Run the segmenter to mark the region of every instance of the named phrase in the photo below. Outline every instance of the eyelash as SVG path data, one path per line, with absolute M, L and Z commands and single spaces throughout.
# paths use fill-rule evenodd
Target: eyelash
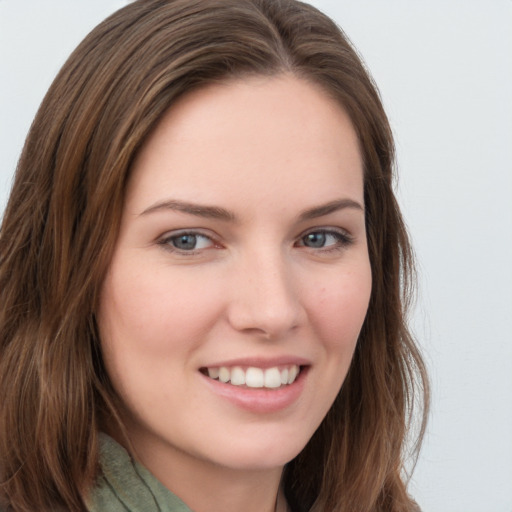
M 354 243 L 354 238 L 345 231 L 323 228 L 317 228 L 300 235 L 294 245 L 296 247 L 302 247 L 323 253 L 328 253 L 343 250 Z M 166 250 L 181 255 L 192 256 L 201 253 L 203 250 L 215 247 L 216 243 L 212 237 L 198 231 L 190 230 L 192 231 L 184 231 L 165 236 L 157 242 L 161 246 Z M 205 247 L 197 249 L 193 249 L 187 250 L 178 248 L 173 243 L 181 237 L 193 237 L 203 239 L 208 239 L 211 243 L 211 247 Z M 321 247 L 309 247 L 304 242 L 305 238 L 312 235 L 320 235 L 326 237 L 331 236 L 336 239 L 336 243 Z
M 216 243 L 214 239 L 210 236 L 200 232 L 201 231 L 184 231 L 165 236 L 157 242 L 166 250 L 181 255 L 193 255 L 198 254 L 207 248 L 203 248 L 187 250 L 181 249 L 173 245 L 173 241 L 177 240 L 180 238 L 190 236 L 188 237 L 192 237 L 210 240 L 212 247 L 215 247 Z
M 354 238 L 350 234 L 345 231 L 325 228 L 316 228 L 300 236 L 297 243 L 299 247 L 305 247 L 313 250 L 317 249 L 323 253 L 328 253 L 345 249 L 354 243 Z M 303 242 L 305 238 L 311 235 L 320 235 L 326 236 L 332 236 L 337 242 L 328 246 L 316 248 L 306 246 Z

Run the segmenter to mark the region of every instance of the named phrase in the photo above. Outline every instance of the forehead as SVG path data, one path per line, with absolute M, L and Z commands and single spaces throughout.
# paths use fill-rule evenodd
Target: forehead
M 312 202 L 325 200 L 326 191 L 331 190 L 336 198 L 342 193 L 349 193 L 362 199 L 362 164 L 358 141 L 350 119 L 341 106 L 316 85 L 292 76 L 285 75 L 274 77 L 254 77 L 208 86 L 183 97 L 168 110 L 145 142 L 135 160 L 128 189 L 127 200 L 136 210 L 144 206 L 139 202 L 157 201 L 164 193 L 181 195 L 181 199 L 215 202 L 220 187 L 235 196 L 249 200 L 270 196 L 273 189 L 280 190 L 283 198 L 292 191 L 308 192 Z

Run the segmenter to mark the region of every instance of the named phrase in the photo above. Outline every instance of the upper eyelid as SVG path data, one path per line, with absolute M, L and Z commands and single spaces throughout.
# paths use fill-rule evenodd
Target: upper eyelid
M 318 232 L 327 233 L 332 233 L 342 235 L 348 238 L 354 238 L 350 231 L 344 228 L 339 227 L 327 226 L 318 226 L 314 227 L 304 230 L 297 238 L 299 239 L 309 234 Z
M 157 237 L 158 241 L 166 240 L 185 235 L 189 235 L 200 236 L 211 239 L 213 242 L 218 238 L 214 234 L 207 230 L 204 230 L 200 228 L 182 228 L 168 231 Z

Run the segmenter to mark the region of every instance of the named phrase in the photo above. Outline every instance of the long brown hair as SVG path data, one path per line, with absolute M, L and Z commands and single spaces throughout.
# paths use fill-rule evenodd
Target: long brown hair
M 423 432 L 428 402 L 428 387 L 424 365 L 405 323 L 407 308 L 411 295 L 412 255 L 406 232 L 392 189 L 394 153 L 392 134 L 375 85 L 345 35 L 331 20 L 309 5 L 291 0 L 139 0 L 118 11 L 93 30 L 68 59 L 48 92 L 33 123 L 20 158 L 0 234 L 0 497 L 16 511 L 82 510 L 98 470 L 98 433 L 103 421 L 118 421 L 118 401 L 103 365 L 94 312 L 118 232 L 126 182 L 135 153 L 166 110 L 183 94 L 211 83 L 250 74 L 271 76 L 286 72 L 319 85 L 347 110 L 358 135 L 365 165 L 365 202 L 368 244 L 374 282 L 370 303 L 350 371 L 331 410 L 307 446 L 284 470 L 285 493 L 294 510 L 324 512 L 406 512 L 415 508 L 406 491 L 405 447 L 413 406 L 423 403 L 418 442 Z

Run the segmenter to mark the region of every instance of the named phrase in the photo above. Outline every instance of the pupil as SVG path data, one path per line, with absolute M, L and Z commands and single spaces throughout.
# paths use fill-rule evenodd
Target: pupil
M 186 250 L 194 249 L 197 243 L 195 235 L 183 235 L 178 237 L 173 241 L 173 245 L 177 248 L 179 249 Z
M 324 233 L 311 233 L 307 235 L 306 234 L 305 244 L 310 247 L 314 247 L 316 248 L 323 247 L 325 244 L 326 237 Z

